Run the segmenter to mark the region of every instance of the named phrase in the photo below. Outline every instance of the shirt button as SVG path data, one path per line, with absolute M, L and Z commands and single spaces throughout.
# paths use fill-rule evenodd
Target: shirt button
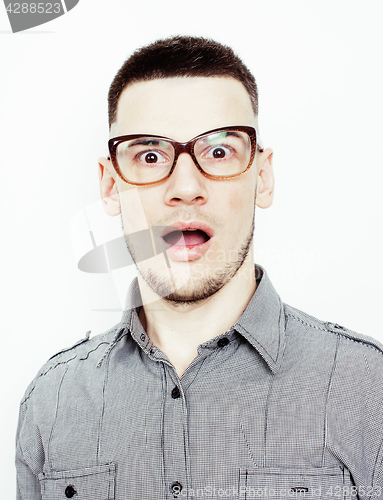
M 218 347 L 220 347 L 220 348 L 225 346 L 229 343 L 229 339 L 224 337 L 220 339 L 219 339 L 217 343 Z
M 145 341 L 146 338 L 144 334 L 141 334 L 140 337 L 141 340 L 144 341 Z
M 175 386 L 172 391 L 171 394 L 172 398 L 175 399 L 179 398 L 181 394 L 180 395 L 180 391 L 178 387 L 179 386 Z M 176 484 L 175 482 L 174 484 Z M 178 482 L 177 484 L 179 484 Z
M 70 485 L 66 487 L 65 491 L 65 495 L 67 498 L 71 498 L 77 493 L 73 486 L 71 485 Z
M 170 488 L 170 489 L 174 496 L 175 497 L 177 497 L 180 493 L 182 489 L 182 485 L 178 482 L 173 482 Z

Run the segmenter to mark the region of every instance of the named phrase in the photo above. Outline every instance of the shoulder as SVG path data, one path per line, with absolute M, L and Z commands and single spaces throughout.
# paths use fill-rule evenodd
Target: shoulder
M 91 338 L 90 337 L 91 332 L 89 330 L 85 336 L 70 347 L 64 348 L 49 358 L 47 362 L 43 365 L 25 391 L 21 404 L 22 405 L 30 398 L 38 385 L 45 383 L 48 387 L 53 389 L 55 385 L 54 379 L 59 377 L 60 373 L 67 370 L 69 366 L 81 362 L 94 362 L 94 358 L 91 354 L 97 355 L 97 359 L 102 360 L 114 342 L 122 328 L 121 324 L 117 324 L 106 332 Z
M 321 320 L 288 305 L 284 304 L 284 310 L 287 330 L 299 330 L 306 335 L 310 335 L 318 341 L 322 343 L 332 340 L 336 342 L 339 354 L 353 353 L 354 355 L 361 356 L 368 359 L 373 359 L 383 367 L 383 345 L 375 339 L 369 336 L 354 331 L 336 323 Z

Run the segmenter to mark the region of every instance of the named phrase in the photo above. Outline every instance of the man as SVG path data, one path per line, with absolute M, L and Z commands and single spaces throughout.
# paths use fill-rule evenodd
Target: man
M 22 401 L 17 439 L 18 499 L 59 499 L 63 498 L 110 500 L 192 498 L 292 498 L 379 498 L 382 486 L 383 435 L 382 422 L 383 378 L 382 348 L 377 342 L 335 324 L 325 323 L 282 303 L 263 269 L 253 263 L 254 207 L 268 208 L 273 198 L 272 150 L 259 146 L 257 88 L 253 76 L 231 49 L 203 38 L 173 37 L 140 49 L 123 64 L 109 91 L 110 157 L 99 159 L 100 188 L 105 210 L 111 216 L 121 215 L 126 244 L 138 268 L 138 280 L 131 285 L 122 322 L 103 335 L 86 339 L 52 357 L 29 386 Z M 147 258 L 146 242 L 139 236 L 148 226 L 154 257 Z

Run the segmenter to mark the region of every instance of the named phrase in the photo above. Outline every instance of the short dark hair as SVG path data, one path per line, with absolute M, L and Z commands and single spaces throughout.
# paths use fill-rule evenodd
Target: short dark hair
M 124 89 L 130 84 L 142 81 L 175 77 L 231 77 L 241 82 L 249 94 L 255 115 L 258 115 L 258 92 L 255 78 L 239 57 L 234 53 L 232 49 L 213 40 L 201 37 L 181 36 L 176 36 L 159 40 L 149 45 L 136 50 L 124 63 L 114 78 L 109 90 L 108 99 L 109 128 L 116 119 L 118 101 Z

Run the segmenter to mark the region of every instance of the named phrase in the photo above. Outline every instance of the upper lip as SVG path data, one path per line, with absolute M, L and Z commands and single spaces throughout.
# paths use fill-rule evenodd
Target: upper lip
M 207 224 L 203 222 L 197 221 L 177 221 L 165 227 L 161 234 L 162 238 L 176 230 L 182 231 L 193 230 L 200 230 L 205 232 L 210 239 L 214 236 L 214 232 L 212 228 Z

